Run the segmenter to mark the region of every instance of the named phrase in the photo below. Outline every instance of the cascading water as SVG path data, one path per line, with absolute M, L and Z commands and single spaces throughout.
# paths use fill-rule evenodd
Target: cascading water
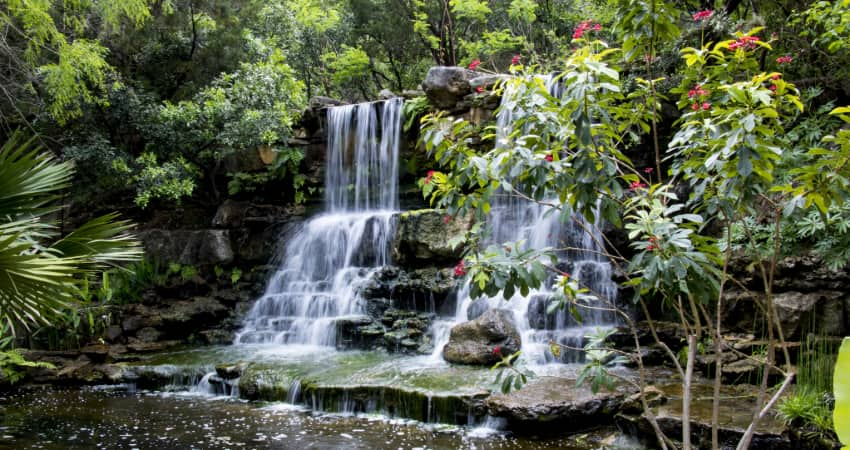
M 567 250 L 558 251 L 559 266 L 581 285 L 610 302 L 615 302 L 617 294 L 610 264 L 603 256 L 603 246 L 599 220 L 589 224 L 577 215 L 566 223 L 559 222 L 557 214 L 548 213 L 549 207 L 505 194 L 495 196 L 487 222 L 492 231 L 487 244 L 523 241 L 526 248 L 540 249 L 548 247 Z M 508 300 L 501 297 L 470 299 L 468 284 L 458 292 L 458 306 L 453 320 L 436 323 L 434 329 L 435 352 L 431 358 L 439 358 L 443 347 L 448 341 L 449 331 L 454 324 L 473 319 L 489 309 L 496 308 L 511 310 L 522 338 L 523 359 L 531 363 L 537 364 L 555 361 L 548 344 L 552 341 L 574 347 L 582 347 L 583 336 L 596 327 L 613 325 L 617 321 L 612 313 L 589 309 L 581 311 L 582 321 L 580 325 L 566 310 L 547 315 L 547 307 L 556 294 L 550 289 L 555 280 L 553 275 L 539 289 L 533 290 L 526 297 L 518 293 Z M 516 116 L 524 112 L 506 107 L 516 92 L 506 88 L 497 118 L 496 146 L 509 145 L 508 133 Z M 543 82 L 550 95 L 560 99 L 563 89 L 555 76 L 543 76 Z M 562 352 L 560 362 L 578 362 L 581 357 L 579 352 Z
M 265 293 L 254 305 L 247 315 L 244 326 L 235 339 L 236 344 L 258 343 L 336 346 L 336 325 L 340 320 L 365 314 L 365 304 L 358 294 L 358 288 L 375 269 L 390 263 L 389 244 L 392 239 L 392 217 L 398 207 L 398 151 L 401 139 L 401 119 L 402 99 L 392 99 L 378 103 L 366 103 L 329 108 L 327 117 L 328 127 L 327 167 L 325 189 L 326 213 L 309 220 L 287 245 L 282 265 L 271 279 Z

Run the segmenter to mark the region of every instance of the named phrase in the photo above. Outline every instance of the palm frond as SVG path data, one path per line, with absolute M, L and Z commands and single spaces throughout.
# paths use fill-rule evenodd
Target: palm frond
M 51 248 L 65 257 L 74 257 L 82 259 L 84 268 L 91 270 L 98 270 L 120 263 L 139 260 L 143 253 L 140 242 L 128 231 L 133 228 L 133 224 L 126 220 L 115 220 L 120 216 L 116 213 L 111 213 L 106 215 L 92 219 L 53 244 Z
M 66 162 L 58 162 L 49 154 L 41 151 L 32 139 L 24 139 L 22 133 L 15 133 L 0 149 L 0 216 L 14 219 L 21 214 L 36 216 L 43 215 L 56 210 L 56 206 L 49 206 L 57 197 L 58 193 L 69 185 L 73 175 L 73 164 Z

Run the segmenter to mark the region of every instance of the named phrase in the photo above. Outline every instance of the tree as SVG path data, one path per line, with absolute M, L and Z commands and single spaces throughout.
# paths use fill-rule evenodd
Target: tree
M 55 204 L 58 194 L 70 184 L 74 170 L 70 163 L 57 161 L 19 133 L 12 136 L 0 149 L 0 249 L 0 329 L 16 334 L 16 330 L 49 324 L 51 320 L 72 305 L 80 287 L 86 277 L 95 277 L 103 270 L 118 264 L 139 259 L 142 253 L 139 242 L 129 233 L 131 223 L 117 219 L 116 213 L 94 218 L 62 237 L 56 214 L 62 207 Z

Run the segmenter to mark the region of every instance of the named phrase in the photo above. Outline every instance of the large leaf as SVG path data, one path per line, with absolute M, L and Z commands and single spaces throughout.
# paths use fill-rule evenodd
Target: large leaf
M 69 163 L 58 162 L 48 153 L 41 152 L 31 139 L 26 141 L 20 133 L 15 133 L 0 149 L 0 217 L 14 219 L 23 214 L 37 216 L 45 215 L 57 208 L 47 206 L 57 198 L 58 192 L 67 187 L 73 175 L 73 166 Z
M 844 450 L 850 449 L 850 374 L 850 341 L 850 337 L 845 337 L 839 351 L 838 359 L 835 366 L 833 382 L 833 388 L 835 399 L 835 407 L 833 415 L 833 419 L 834 427 L 839 439 L 844 446 Z

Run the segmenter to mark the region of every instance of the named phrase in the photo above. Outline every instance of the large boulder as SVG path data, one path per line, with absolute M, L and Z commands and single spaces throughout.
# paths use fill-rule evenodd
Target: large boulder
M 164 262 L 174 262 L 182 264 L 195 266 L 221 264 L 227 264 L 233 260 L 234 255 L 228 230 L 177 230 L 151 229 L 139 232 L 138 236 L 143 242 L 146 255 L 156 260 Z
M 465 247 L 464 242 L 459 242 L 454 247 L 449 243 L 456 237 L 462 236 L 470 228 L 472 220 L 471 216 L 461 217 L 451 217 L 438 210 L 428 209 L 401 212 L 397 217 L 396 233 L 392 247 L 393 257 L 396 262 L 403 266 L 430 265 L 442 263 L 455 263 L 462 257 Z
M 452 110 L 462 98 L 471 92 L 470 80 L 478 76 L 478 73 L 461 67 L 451 66 L 440 66 L 436 67 L 432 67 L 428 72 L 422 86 L 425 93 L 432 105 L 439 109 L 445 109 Z
M 521 339 L 514 322 L 513 314 L 510 310 L 492 309 L 483 314 L 477 319 L 459 324 L 451 329 L 449 341 L 443 350 L 443 356 L 445 360 L 452 363 L 474 365 L 491 365 L 501 360 L 501 355 L 509 355 L 519 350 L 521 346 Z
M 850 313 L 848 309 L 850 297 L 839 291 L 829 290 L 819 290 L 811 292 L 789 291 L 774 294 L 774 305 L 785 340 L 799 340 L 805 332 L 812 332 L 834 336 L 844 336 L 850 329 Z M 747 330 L 751 328 L 755 318 L 762 314 L 759 304 L 764 302 L 763 294 L 733 290 L 724 295 L 724 324 L 735 330 Z
M 551 377 L 542 377 L 533 381 L 521 389 L 510 393 L 493 395 L 485 400 L 484 405 L 488 415 L 507 419 L 507 428 L 515 432 L 534 434 L 543 433 L 568 433 L 596 427 L 600 424 L 613 422 L 614 415 L 619 411 L 626 398 L 626 393 L 631 393 L 627 386 L 619 386 L 613 391 L 601 391 L 595 394 L 586 386 L 576 386 L 576 380 Z

